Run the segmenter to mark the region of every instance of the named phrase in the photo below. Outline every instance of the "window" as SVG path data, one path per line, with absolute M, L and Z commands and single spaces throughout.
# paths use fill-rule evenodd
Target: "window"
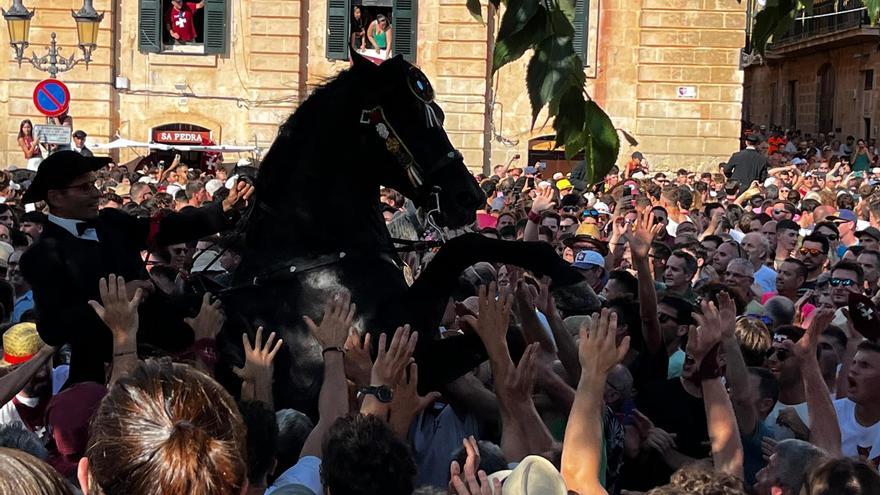
M 229 35 L 228 24 L 228 0 L 202 0 L 198 2 L 183 0 L 188 13 L 178 14 L 172 10 L 171 0 L 139 0 L 139 20 L 138 27 L 139 51 L 145 53 L 223 54 L 227 52 Z M 174 25 L 179 37 L 181 32 L 191 29 L 190 35 L 194 34 L 194 38 L 185 42 L 175 40 L 169 29 L 170 25 Z
M 864 75 L 864 90 L 872 90 L 874 81 L 874 70 L 871 69 L 863 71 Z
M 575 9 L 573 25 L 574 30 L 573 43 L 575 53 L 580 56 L 584 67 L 589 67 L 589 45 L 588 41 L 589 35 L 589 26 L 590 0 L 575 0 Z
M 375 60 L 384 59 L 388 46 L 382 51 L 383 40 L 369 37 L 371 25 L 383 17 L 390 26 L 390 52 L 392 56 L 399 54 L 409 61 L 414 63 L 416 57 L 418 28 L 417 23 L 417 0 L 327 0 L 327 23 L 326 58 L 333 60 L 349 60 L 349 48 L 354 42 L 356 50 L 365 47 L 365 55 Z M 380 50 L 375 49 L 374 43 L 378 43 Z M 381 37 L 387 39 L 388 35 Z

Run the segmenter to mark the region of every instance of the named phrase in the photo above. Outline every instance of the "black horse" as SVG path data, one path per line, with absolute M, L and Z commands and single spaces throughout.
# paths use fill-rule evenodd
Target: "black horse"
M 419 206 L 430 210 L 439 204 L 438 223 L 452 228 L 471 224 L 486 198 L 442 128 L 443 112 L 433 100 L 433 90 L 423 72 L 398 56 L 377 66 L 353 53 L 353 65 L 311 95 L 283 125 L 260 167 L 254 204 L 245 222 L 246 247 L 230 293 L 225 298 L 236 331 L 259 324 L 278 332 L 289 347 L 288 359 L 277 363 L 276 389 L 277 405 L 309 408 L 315 401 L 321 362 L 320 351 L 302 323 L 302 314 L 318 319 L 329 296 L 346 289 L 358 307 L 358 327 L 363 331 L 388 332 L 407 322 L 421 332 L 417 352 L 423 386 L 437 386 L 463 373 L 481 360 L 484 352 L 476 336 L 440 340 L 436 330 L 461 271 L 478 261 L 505 262 L 552 276 L 555 283 L 573 283 L 580 278 L 547 244 L 498 241 L 470 233 L 448 241 L 412 286 L 406 284 L 393 243 L 378 207 L 379 186 L 395 188 Z

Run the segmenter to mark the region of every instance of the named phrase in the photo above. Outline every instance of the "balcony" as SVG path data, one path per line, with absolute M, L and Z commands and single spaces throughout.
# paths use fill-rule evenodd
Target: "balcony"
M 787 55 L 797 55 L 814 51 L 818 49 L 827 49 L 867 42 L 880 42 L 880 29 L 871 25 L 866 11 L 861 0 L 839 0 L 816 3 L 811 14 L 801 11 L 786 34 L 768 45 L 767 57 L 771 59 Z

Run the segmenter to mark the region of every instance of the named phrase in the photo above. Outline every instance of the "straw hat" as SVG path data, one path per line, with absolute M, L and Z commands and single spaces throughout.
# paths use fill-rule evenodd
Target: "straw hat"
M 495 479 L 500 479 L 503 483 L 503 494 L 520 495 L 564 495 L 568 493 L 563 477 L 550 461 L 539 456 L 533 455 L 525 458 L 518 464 L 514 470 L 507 470 L 496 472 L 489 476 L 490 483 Z
M 3 354 L 0 360 L 0 367 L 6 367 L 20 364 L 26 362 L 32 358 L 45 344 L 39 337 L 35 323 L 26 322 L 17 324 L 11 327 L 4 333 L 2 338 L 3 346 Z

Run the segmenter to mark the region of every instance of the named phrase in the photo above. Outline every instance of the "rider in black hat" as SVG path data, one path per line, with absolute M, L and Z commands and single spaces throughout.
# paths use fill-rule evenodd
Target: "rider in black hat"
M 148 294 L 153 290 L 140 253 L 147 248 L 191 241 L 224 230 L 233 225 L 235 213 L 253 193 L 253 186 L 239 182 L 223 202 L 200 208 L 187 208 L 178 213 L 168 212 L 149 219 L 133 217 L 117 209 L 97 209 L 101 194 L 95 186 L 96 171 L 109 163 L 107 158 L 86 157 L 74 151 L 60 151 L 44 160 L 23 199 L 24 203 L 47 202 L 49 210 L 48 221 L 38 241 L 21 257 L 21 272 L 32 287 L 39 320 L 38 329 L 43 340 L 50 345 L 72 344 L 70 381 L 105 381 L 104 363 L 110 361 L 112 350 L 111 334 L 89 305 L 88 300 L 99 300 L 98 280 L 112 273 L 128 279 L 130 293 L 139 286 Z M 167 307 L 149 303 L 156 298 L 148 295 L 140 311 L 142 324 L 138 340 L 168 349 L 189 345 L 193 333 L 185 328 L 168 327 L 168 316 L 151 318 L 168 312 Z

